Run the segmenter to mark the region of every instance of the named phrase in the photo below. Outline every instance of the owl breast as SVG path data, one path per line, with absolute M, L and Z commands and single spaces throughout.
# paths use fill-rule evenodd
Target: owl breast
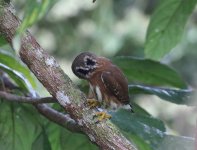
M 101 81 L 99 81 L 97 77 L 93 78 L 92 78 L 89 84 L 90 85 L 90 89 L 92 93 L 91 96 L 92 94 L 94 98 L 100 102 L 102 102 L 104 99 L 105 96 L 106 98 L 105 93 L 106 92 L 103 92 L 106 90 L 104 86 L 102 85 Z M 104 90 L 103 89 L 104 87 Z

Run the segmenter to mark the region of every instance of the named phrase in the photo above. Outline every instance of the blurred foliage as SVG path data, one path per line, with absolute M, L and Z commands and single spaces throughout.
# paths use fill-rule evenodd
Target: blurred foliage
M 24 15 L 25 13 L 23 20 L 19 29 L 19 32 L 24 32 L 26 28 L 32 25 L 42 18 L 47 12 L 50 8 L 51 7 L 55 4 L 55 1 L 51 0 L 47 0 L 35 1 L 32 3 L 32 0 L 27 0 L 25 8 L 25 12 Z
M 158 146 L 162 141 L 162 138 L 164 138 L 165 134 L 164 134 L 166 130 L 162 121 L 161 121 L 157 119 L 151 117 L 153 116 L 140 115 L 135 113 L 131 114 L 131 112 L 124 110 L 120 110 L 116 112 L 113 112 L 112 115 L 112 122 L 113 122 L 122 130 L 129 136 L 130 136 L 132 140 L 134 137 L 138 137 L 139 138 L 149 145 L 150 145 L 150 148 L 153 149 L 157 150 Z M 139 147 L 142 144 L 140 143 L 136 145 Z M 142 149 L 140 150 L 146 150 L 146 148 Z M 124 122 L 122 121 L 123 119 L 124 121 Z
M 151 87 L 139 85 L 129 85 L 129 93 L 132 94 L 143 94 L 141 93 L 147 94 L 151 94 L 156 95 L 162 99 L 166 100 L 173 103 L 180 104 L 193 105 L 191 100 L 191 96 L 194 92 L 194 91 L 187 89 L 177 89 L 165 88 Z
M 27 92 L 31 92 L 32 89 L 30 83 L 29 85 L 29 81 L 25 78 L 24 78 L 22 74 L 16 71 L 1 63 L 0 64 L 0 70 L 7 73 L 14 81 L 21 89 L 22 91 Z
M 127 77 L 129 83 L 133 83 L 131 84 L 137 83 L 146 84 L 154 86 L 170 86 L 180 88 L 185 88 L 187 87 L 186 84 L 181 78 L 174 70 L 167 66 L 158 62 L 152 60 L 129 57 L 121 56 L 123 57 L 118 57 L 114 59 L 113 58 L 113 62 L 121 68 Z
M 134 141 L 137 146 L 140 150 L 159 150 L 157 149 L 164 150 L 172 150 L 176 149 L 183 150 L 194 150 L 193 144 L 193 139 L 187 139 L 183 137 L 182 137 L 167 135 L 165 131 L 166 131 L 163 122 L 150 116 L 148 116 L 140 114 L 131 114 L 131 112 L 124 110 L 120 110 L 116 112 L 112 112 L 112 122 L 116 124 L 123 132 L 129 138 L 133 141 Z M 175 145 L 178 144 L 178 146 Z
M 163 100 L 182 105 L 195 105 L 187 102 L 191 100 L 191 92 L 193 95 L 193 90 L 188 89 L 188 87 L 197 87 L 196 77 L 197 73 L 196 69 L 197 57 L 196 51 L 197 41 L 197 30 L 196 25 L 197 16 L 195 10 L 191 18 L 189 17 L 195 7 L 196 1 L 192 0 L 186 5 L 184 1 L 174 0 L 157 1 L 155 0 L 98 0 L 94 3 L 90 0 L 61 0 L 57 1 L 51 0 L 39 0 L 35 1 L 13 0 L 17 15 L 22 19 L 22 23 L 18 31 L 21 33 L 27 28 L 29 28 L 41 45 L 65 65 L 65 72 L 70 74 L 70 63 L 77 54 L 83 51 L 90 51 L 100 55 L 111 57 L 113 62 L 121 68 L 129 80 L 129 92 L 131 96 L 135 95 L 150 94 L 158 96 Z M 32 106 L 22 104 L 8 103 L 1 99 L 0 104 L 0 149 L 5 150 L 23 150 L 32 149 L 55 150 L 70 149 L 75 150 L 79 149 L 94 150 L 99 149 L 91 143 L 85 135 L 72 133 L 47 120 L 37 113 Z M 132 140 L 139 150 L 170 150 L 174 149 L 185 150 L 193 150 L 194 138 L 170 135 L 165 126 L 169 126 L 175 130 L 174 127 L 170 126 L 169 120 L 163 120 L 154 117 L 138 104 L 132 101 L 133 108 L 135 112 L 134 114 L 125 110 L 119 110 L 115 112 L 109 112 L 113 116 L 111 121 L 114 122 L 127 137 Z M 0 34 L 0 68 L 16 85 L 24 95 L 30 93 L 35 94 L 33 88 L 37 91 L 41 91 L 37 81 L 4 39 L 3 35 Z M 80 87 L 87 93 L 88 89 L 87 82 L 80 82 Z M 15 45 L 20 44 L 20 39 L 12 42 Z M 59 105 L 54 104 L 53 108 L 60 110 Z M 151 58 L 149 59 L 144 59 L 144 51 L 143 47 L 145 47 L 145 56 Z M 152 59 L 162 60 L 162 62 L 150 60 Z M 112 57 L 123 55 L 125 57 Z M 183 29 L 187 23 L 187 29 Z M 151 98 L 146 96 L 145 100 Z M 150 16 L 150 24 L 148 25 Z M 176 68 L 176 72 L 172 67 Z
M 30 107 L 13 103 L 7 103 L 1 100 L 0 105 L 0 132 L 1 130 L 0 139 L 0 148 L 3 150 L 24 150 L 31 149 L 31 146 L 33 142 L 41 131 L 40 125 L 39 124 L 41 120 L 39 120 L 38 115 L 33 115 L 37 113 L 37 112 Z
M 6 44 L 7 43 L 4 37 L 0 35 L 0 46 L 2 46 Z
M 168 0 L 166 1 L 160 1 L 159 5 L 152 16 L 147 33 L 147 37 L 145 46 L 145 50 L 146 56 L 153 59 L 157 59 L 157 60 L 161 58 L 167 53 L 181 40 L 184 30 L 185 25 L 189 17 L 189 16 L 195 7 L 195 5 L 197 2 L 196 0 L 192 0 L 188 1 L 188 5 L 185 5 L 184 1 L 176 0 Z
M 34 88 L 35 88 L 36 84 L 34 79 L 31 73 L 30 73 L 28 68 L 24 66 L 20 60 L 11 53 L 6 51 L 7 50 L 0 49 L 0 62 L 8 67 L 12 68 L 14 73 L 16 73 L 16 71 L 17 71 L 24 74 L 24 75 Z

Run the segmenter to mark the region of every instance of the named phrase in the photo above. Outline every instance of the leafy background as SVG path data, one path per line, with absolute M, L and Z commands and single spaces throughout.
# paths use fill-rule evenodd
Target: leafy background
M 195 91 L 197 84 L 196 58 L 197 34 L 197 29 L 196 25 L 197 15 L 195 8 L 196 0 L 189 0 L 187 5 L 181 0 L 167 0 L 163 1 L 149 0 L 98 0 L 94 3 L 90 0 L 61 0 L 57 1 L 49 0 L 42 0 L 38 1 L 30 0 L 25 1 L 21 0 L 13 0 L 12 2 L 16 9 L 16 14 L 23 20 L 22 24 L 18 30 L 18 34 L 13 42 L 15 51 L 7 44 L 2 35 L 0 35 L 0 69 L 8 74 L 11 79 L 20 87 L 20 90 L 11 92 L 22 95 L 28 92 L 34 93 L 33 89 L 42 96 L 49 96 L 47 92 L 19 59 L 17 54 L 20 34 L 27 28 L 31 31 L 41 45 L 45 49 L 58 60 L 65 72 L 80 86 L 82 90 L 87 91 L 87 83 L 76 78 L 72 73 L 70 66 L 73 59 L 78 53 L 85 51 L 90 51 L 109 58 L 123 70 L 129 81 L 129 92 L 135 113 L 133 114 L 125 110 L 119 110 L 116 112 L 110 112 L 113 117 L 110 121 L 114 122 L 127 137 L 132 140 L 139 150 L 194 150 L 194 136 L 196 115 L 195 102 L 196 95 Z M 26 150 L 30 149 L 57 150 L 69 149 L 73 150 L 82 149 L 96 150 L 98 148 L 90 142 L 85 135 L 73 133 L 64 129 L 40 116 L 36 110 L 31 106 L 22 104 L 9 103 L 1 99 L 0 104 L 0 149 L 5 150 Z M 54 108 L 58 108 L 55 103 Z

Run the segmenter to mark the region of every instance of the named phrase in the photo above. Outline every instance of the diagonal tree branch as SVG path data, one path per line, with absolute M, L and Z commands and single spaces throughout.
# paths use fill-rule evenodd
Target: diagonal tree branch
M 131 142 L 124 137 L 124 136 L 111 121 L 95 123 L 94 116 L 97 110 L 91 110 L 85 106 L 84 102 L 86 101 L 86 97 L 73 83 L 69 78 L 62 70 L 57 63 L 54 58 L 48 55 L 40 46 L 31 34 L 27 31 L 24 35 L 21 41 L 21 48 L 19 53 L 22 60 L 29 68 L 35 75 L 54 98 L 56 98 L 60 105 L 64 108 L 80 127 L 80 128 L 85 134 L 89 136 L 90 140 L 98 145 L 102 149 L 109 150 L 107 149 L 128 150 L 132 150 L 136 149 Z M 17 17 L 13 15 L 11 11 L 9 10 L 9 6 L 5 6 L 2 10 L 3 15 L 0 16 L 0 31 L 5 37 L 11 45 L 14 34 L 20 23 Z
M 55 101 L 53 97 L 36 98 L 21 96 L 20 96 L 12 94 L 2 91 L 0 91 L 0 96 L 1 98 L 5 98 L 7 101 L 14 102 L 20 102 L 33 104 L 48 103 L 54 103 L 58 101 Z

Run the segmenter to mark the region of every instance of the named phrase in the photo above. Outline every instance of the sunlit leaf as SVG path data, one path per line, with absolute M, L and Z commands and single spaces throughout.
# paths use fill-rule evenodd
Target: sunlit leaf
M 19 29 L 19 32 L 23 32 L 26 28 L 32 25 L 39 20 L 48 12 L 51 7 L 56 1 L 52 0 L 28 0 L 26 4 L 25 11 L 25 16 L 21 25 Z
M 39 126 L 35 120 L 35 115 L 36 111 L 35 110 L 32 114 L 27 111 L 25 111 L 20 107 L 18 107 L 22 105 L 21 104 L 19 105 L 15 103 L 8 103 L 1 101 L 0 104 L 0 149 L 3 150 L 30 150 L 33 142 L 39 133 L 41 131 Z
M 157 60 L 161 58 L 166 54 L 174 47 L 176 46 L 179 41 L 180 41 L 183 34 L 185 25 L 197 2 L 196 0 L 188 0 L 186 5 L 185 0 L 160 0 L 160 2 L 157 8 L 151 18 L 147 33 L 145 47 L 145 51 L 146 57 Z
M 184 104 L 191 105 L 191 97 L 193 93 L 193 91 L 192 90 L 184 89 L 175 89 L 152 87 L 145 86 L 139 85 L 129 85 L 129 90 L 130 94 L 136 94 L 140 93 L 151 94 L 156 95 L 162 99 L 166 100 L 173 103 L 180 104 Z
M 185 82 L 182 79 L 177 73 L 176 71 L 166 65 L 156 61 L 146 59 L 142 59 L 130 57 L 123 56 L 125 57 L 118 57 L 112 60 L 117 65 L 122 69 L 124 73 L 127 77 L 129 81 L 129 83 L 139 83 L 151 85 L 164 86 L 168 85 L 171 86 L 181 88 L 185 88 L 186 86 Z
M 36 84 L 34 79 L 28 68 L 21 63 L 20 60 L 17 60 L 12 53 L 10 53 L 2 49 L 0 49 L 0 63 L 1 63 L 19 72 L 20 72 L 26 77 L 33 87 L 36 87 Z
M 5 65 L 1 63 L 0 64 L 0 69 L 7 73 L 15 82 L 20 88 L 26 92 L 30 92 L 34 95 L 35 95 L 34 91 L 31 86 L 29 82 L 22 74 L 17 71 L 12 69 Z
M 126 110 L 119 110 L 116 112 L 111 112 L 112 116 L 111 121 L 115 124 L 122 130 L 132 137 L 135 136 L 144 141 L 148 144 L 153 148 L 157 148 L 160 143 L 164 137 L 165 136 L 164 131 L 165 133 L 165 128 L 163 122 L 150 116 L 146 116 L 140 115 L 136 113 L 132 113 Z M 137 143 L 136 143 L 134 144 L 139 144 Z

